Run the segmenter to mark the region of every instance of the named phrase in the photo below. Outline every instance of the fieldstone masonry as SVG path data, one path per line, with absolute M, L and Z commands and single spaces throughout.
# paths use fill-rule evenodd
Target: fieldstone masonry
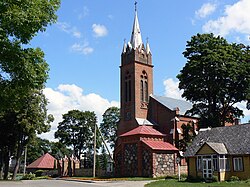
M 165 154 L 153 153 L 153 163 L 154 161 L 153 177 L 157 177 L 169 175 L 173 175 L 175 170 L 174 169 L 175 166 L 174 161 L 174 154 Z
M 138 163 L 137 150 L 137 144 L 125 144 L 124 162 L 125 174 L 127 176 L 137 176 L 138 174 L 138 166 L 137 161 Z
M 142 153 L 142 176 L 147 177 L 151 177 L 152 171 L 152 154 L 149 150 L 145 149 L 144 149 Z

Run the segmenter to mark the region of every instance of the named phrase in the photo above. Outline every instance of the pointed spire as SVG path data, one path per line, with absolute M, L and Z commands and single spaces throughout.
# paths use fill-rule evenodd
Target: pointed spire
M 127 44 L 126 43 L 126 39 L 124 39 L 124 43 L 122 53 L 126 53 Z
M 147 37 L 146 51 L 147 54 L 151 53 L 148 39 Z
M 143 42 L 142 41 L 141 33 L 140 30 L 138 18 L 137 13 L 137 6 L 136 8 L 137 3 L 135 0 L 135 14 L 133 27 L 132 32 L 131 38 L 130 42 L 133 48 L 135 49 L 141 46 Z

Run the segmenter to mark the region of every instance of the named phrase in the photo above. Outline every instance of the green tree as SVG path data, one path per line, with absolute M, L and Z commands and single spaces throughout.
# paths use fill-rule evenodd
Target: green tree
M 60 142 L 68 146 L 72 146 L 75 155 L 79 158 L 81 152 L 82 152 L 87 149 L 92 151 L 93 147 L 93 144 L 94 128 L 97 122 L 97 120 L 96 116 L 94 112 L 87 111 L 83 112 L 78 110 L 72 110 L 67 113 L 68 114 L 63 114 L 63 121 L 59 123 L 57 131 L 55 133 L 55 138 L 58 138 Z
M 114 148 L 116 139 L 117 137 L 117 124 L 120 118 L 120 112 L 119 108 L 115 107 L 111 107 L 107 109 L 103 115 L 103 119 L 101 124 L 100 125 L 100 130 L 103 135 L 105 140 L 109 143 L 110 143 L 110 147 Z
M 177 77 L 180 81 L 179 88 L 184 90 L 183 95 L 182 96 L 193 103 L 193 107 L 190 111 L 190 113 L 199 115 L 200 119 L 199 123 L 201 127 L 209 127 L 224 126 L 226 122 L 233 122 L 235 118 L 243 117 L 243 111 L 238 108 L 235 104 L 239 102 L 249 100 L 248 96 L 249 92 L 250 78 L 249 47 L 245 47 L 243 44 L 238 45 L 234 43 L 230 44 L 223 38 L 219 36 L 215 36 L 212 34 L 198 34 L 192 37 L 187 43 L 186 49 L 182 54 L 188 59 L 186 64 Z
M 195 132 L 194 128 L 195 128 L 193 124 L 192 126 L 189 122 L 188 124 L 182 124 L 181 129 L 182 127 L 182 140 L 181 138 L 178 142 L 179 148 L 180 151 L 185 152 L 187 147 L 188 147 L 188 146 L 192 141 L 195 136 Z
M 105 148 L 103 145 L 101 148 L 101 154 L 99 155 L 100 159 L 100 168 L 104 170 L 106 170 L 108 162 L 108 156 L 105 150 Z
M 59 0 L 2 0 L 0 3 L 0 64 L 0 99 L 1 103 L 0 108 L 0 126 L 3 136 L 4 141 L 0 145 L 0 172 L 5 164 L 5 171 L 4 178 L 7 179 L 8 173 L 8 164 L 10 156 L 14 156 L 17 161 L 12 178 L 15 179 L 23 149 L 36 133 L 40 133 L 48 131 L 50 126 L 47 124 L 52 120 L 52 116 L 47 116 L 46 105 L 47 102 L 42 92 L 45 83 L 48 77 L 48 65 L 44 59 L 44 54 L 40 48 L 29 48 L 27 47 L 32 38 L 40 31 L 45 31 L 46 26 L 56 21 L 56 17 L 55 13 L 59 6 Z
M 1 146 L 1 151 L 9 157 L 5 157 L 5 173 L 4 178 L 7 178 L 8 170 L 8 163 L 11 155 L 16 159 L 16 164 L 14 170 L 13 179 L 15 179 L 17 172 L 19 168 L 20 161 L 24 147 L 37 135 L 35 134 L 40 134 L 48 131 L 50 127 L 49 123 L 54 120 L 51 115 L 47 115 L 46 102 L 47 102 L 45 97 L 41 91 L 30 91 L 30 93 L 26 93 L 26 97 L 19 98 L 23 101 L 23 107 L 18 110 L 13 110 L 9 109 L 8 111 L 2 112 L 2 115 L 0 115 L 0 123 L 2 132 L 1 139 L 4 140 Z
M 70 155 L 72 154 L 72 150 L 66 146 L 67 145 L 60 143 L 62 142 L 50 142 L 50 151 L 51 155 L 52 155 L 57 158 L 61 158 L 65 155 Z
M 65 155 L 70 155 L 72 151 L 68 148 L 67 148 L 65 144 L 63 144 L 60 142 L 53 142 L 46 139 L 42 139 L 42 138 L 36 136 L 31 140 L 27 146 L 27 164 L 30 164 L 41 156 L 46 153 L 50 153 L 53 156 L 57 158 L 61 158 Z
M 44 154 L 48 152 L 50 152 L 50 141 L 36 136 L 31 140 L 27 146 L 27 161 L 26 159 L 27 165 L 32 163 L 34 161 L 40 157 Z

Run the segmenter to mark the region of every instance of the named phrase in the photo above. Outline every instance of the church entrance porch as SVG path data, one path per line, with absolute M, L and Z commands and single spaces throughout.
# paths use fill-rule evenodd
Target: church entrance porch
M 137 177 L 135 176 L 146 177 L 157 177 L 175 174 L 176 167 L 175 166 L 175 161 L 178 151 L 174 146 L 164 141 L 164 135 L 154 129 L 150 126 L 140 126 L 120 136 L 118 141 L 119 143 L 115 150 L 115 172 L 116 176 Z

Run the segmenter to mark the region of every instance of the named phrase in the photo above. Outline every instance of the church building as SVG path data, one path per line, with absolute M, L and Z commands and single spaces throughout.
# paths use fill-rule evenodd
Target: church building
M 153 95 L 153 72 L 152 55 L 148 40 L 145 46 L 143 42 L 138 19 L 137 11 L 135 6 L 135 15 L 130 42 L 124 44 L 121 55 L 120 78 L 120 104 L 121 108 L 120 113 L 121 118 L 118 124 L 118 137 L 114 151 L 115 167 L 115 172 L 116 176 L 133 176 L 156 177 L 177 174 L 176 159 L 180 154 L 178 147 L 178 140 L 182 137 L 181 126 L 183 124 L 192 123 L 194 126 L 197 119 L 194 117 L 184 115 L 186 111 L 192 108 L 191 104 L 183 100 L 160 96 Z

